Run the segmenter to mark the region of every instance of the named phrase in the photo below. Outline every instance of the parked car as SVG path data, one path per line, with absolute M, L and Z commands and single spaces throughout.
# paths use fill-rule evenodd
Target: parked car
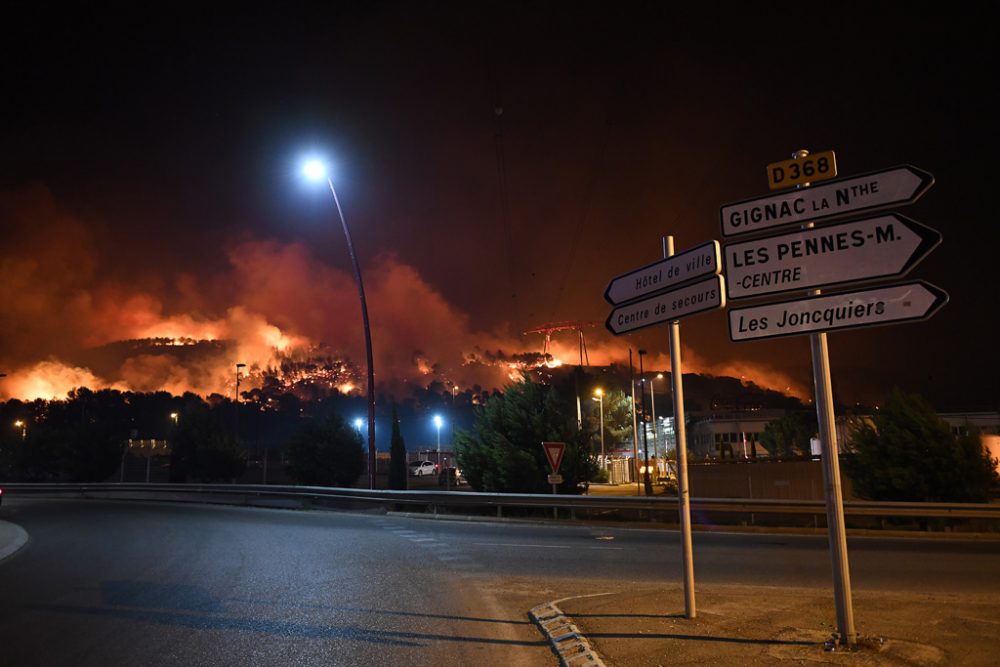
M 453 486 L 458 486 L 466 482 L 461 473 L 461 470 L 455 467 L 446 467 L 440 471 L 438 480 L 439 486 L 448 486 L 450 477 L 450 484 Z
M 409 466 L 409 472 L 410 476 L 419 476 L 432 475 L 438 473 L 438 465 L 432 461 L 426 460 L 413 462 Z

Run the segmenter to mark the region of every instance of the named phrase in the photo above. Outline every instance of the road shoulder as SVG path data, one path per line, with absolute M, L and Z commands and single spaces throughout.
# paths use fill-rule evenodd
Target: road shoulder
M 1000 657 L 1000 601 L 978 596 L 904 594 L 884 591 L 855 593 L 854 606 L 857 632 L 861 641 L 856 651 L 831 650 L 836 624 L 834 604 L 831 593 L 818 589 L 723 585 L 699 586 L 696 619 L 685 619 L 683 590 L 680 586 L 644 587 L 611 595 L 566 599 L 559 604 L 563 612 L 608 665 L 709 664 L 749 664 L 954 665 L 995 665 Z
M 0 562 L 13 555 L 25 545 L 28 541 L 28 535 L 26 531 L 18 525 L 8 522 L 0 520 Z

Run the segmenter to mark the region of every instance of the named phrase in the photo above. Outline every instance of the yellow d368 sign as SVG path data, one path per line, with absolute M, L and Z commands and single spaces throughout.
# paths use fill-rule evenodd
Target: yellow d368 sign
M 769 164 L 767 169 L 769 188 L 775 190 L 832 178 L 837 175 L 835 155 L 833 150 L 808 155 L 803 158 L 787 160 Z

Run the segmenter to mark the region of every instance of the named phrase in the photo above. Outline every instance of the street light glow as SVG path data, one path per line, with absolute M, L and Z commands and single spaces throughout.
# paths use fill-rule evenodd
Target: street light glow
M 360 431 L 363 425 L 364 421 L 360 418 L 356 418 L 354 421 L 354 425 L 357 430 Z
M 441 416 L 439 415 L 434 415 L 433 419 L 436 427 L 439 428 L 442 426 L 443 421 Z
M 321 181 L 325 179 L 327 171 L 324 163 L 317 159 L 310 159 L 305 162 L 303 166 L 303 173 L 306 178 L 312 181 Z

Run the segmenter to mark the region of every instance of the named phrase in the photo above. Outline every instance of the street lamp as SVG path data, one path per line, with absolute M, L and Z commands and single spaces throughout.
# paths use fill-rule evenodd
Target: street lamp
M 662 379 L 664 377 L 662 373 L 658 373 L 655 377 L 650 380 L 651 402 L 651 414 L 653 426 L 654 444 L 654 457 L 657 457 L 659 463 L 662 459 L 659 458 L 658 441 L 658 424 L 655 411 L 655 379 Z
M 368 447 L 369 489 L 375 489 L 376 469 L 375 442 L 375 392 L 372 348 L 368 313 L 361 271 L 348 226 L 345 218 L 334 186 L 322 161 L 312 158 L 303 165 L 303 175 L 311 181 L 318 182 L 325 180 L 330 189 L 338 216 L 342 225 L 354 271 L 358 289 L 363 323 L 367 362 L 368 416 Z
M 604 427 L 603 406 L 603 389 L 598 388 L 594 390 L 595 396 L 593 399 L 598 401 L 600 405 L 600 431 L 601 453 L 601 465 L 606 468 L 607 466 L 607 462 L 605 452 Z
M 179 414 L 176 412 L 172 412 L 174 413 L 170 413 L 170 417 L 173 421 L 175 425 L 175 427 L 178 423 Z
M 362 426 L 363 426 L 364 420 L 360 418 L 356 418 L 353 423 L 355 427 L 359 434 L 360 434 Z
M 452 389 L 452 394 L 453 398 L 451 406 L 450 416 L 451 426 L 451 442 L 454 451 L 456 422 L 457 423 L 456 409 L 457 393 L 459 388 L 457 384 L 453 384 Z
M 14 426 L 21 429 L 21 434 L 22 440 L 26 439 L 26 422 L 22 420 L 17 420 L 14 422 Z
M 433 419 L 437 432 L 437 462 L 440 468 L 441 466 L 441 445 L 440 436 L 441 428 L 443 421 L 440 415 L 434 415 Z

